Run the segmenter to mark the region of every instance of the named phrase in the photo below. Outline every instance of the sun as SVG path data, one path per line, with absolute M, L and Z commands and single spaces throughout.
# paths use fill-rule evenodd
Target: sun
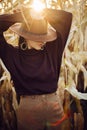
M 45 7 L 45 3 L 40 0 L 33 0 L 33 1 L 32 5 L 31 5 L 33 9 L 37 12 L 41 12 Z

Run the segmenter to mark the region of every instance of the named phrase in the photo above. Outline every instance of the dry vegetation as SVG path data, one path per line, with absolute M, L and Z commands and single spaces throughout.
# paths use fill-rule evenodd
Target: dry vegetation
M 64 103 L 64 99 L 65 101 L 65 110 L 66 112 L 69 111 L 71 102 L 74 102 L 70 100 L 69 93 L 68 96 L 65 95 L 68 98 L 64 98 L 64 89 L 67 88 L 65 87 L 69 88 L 72 86 L 76 87 L 78 83 L 78 75 L 80 70 L 83 72 L 84 76 L 84 85 L 82 86 L 84 91 L 86 90 L 87 84 L 87 0 L 46 0 L 47 4 L 47 7 L 59 9 L 61 9 L 72 12 L 73 16 L 73 20 L 71 29 L 70 34 L 68 38 L 67 44 L 63 55 L 61 69 L 59 81 L 58 86 L 59 84 L 59 90 L 58 92 L 60 95 L 62 103 Z M 21 3 L 26 4 L 30 2 L 32 0 L 26 0 L 26 3 L 23 3 L 24 0 L 18 0 L 20 1 L 14 0 L 0 0 L 0 12 L 1 14 L 8 13 L 12 13 L 14 9 L 18 7 Z M 76 99 L 75 98 L 76 105 L 77 103 L 78 112 L 79 114 L 74 113 L 74 126 L 74 130 L 82 130 L 83 122 L 83 118 L 82 114 L 83 114 L 81 107 L 79 103 L 81 103 Z M 9 43 L 10 43 L 14 46 L 16 46 L 18 43 L 18 36 L 8 30 L 9 31 L 5 32 L 5 37 Z M 73 95 L 79 99 L 82 98 L 84 99 L 85 97 L 87 100 L 87 95 L 85 96 L 78 93 L 77 94 L 79 95 L 75 95 L 72 92 L 72 96 Z M 80 122 L 80 126 L 78 129 L 78 122 Z M 72 91 L 74 91 L 73 89 Z M 67 94 L 66 92 L 65 94 Z M 67 105 L 67 109 L 66 107 Z

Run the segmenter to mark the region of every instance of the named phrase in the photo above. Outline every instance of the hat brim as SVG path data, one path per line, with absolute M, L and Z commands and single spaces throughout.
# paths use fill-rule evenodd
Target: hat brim
M 10 31 L 11 30 L 20 36 L 28 40 L 42 42 L 47 42 L 55 40 L 57 37 L 56 31 L 54 29 L 50 28 L 48 28 L 48 30 L 47 34 L 42 34 L 44 35 L 40 34 L 42 35 L 38 34 L 39 35 L 35 34 L 31 33 L 32 32 L 26 31 L 23 27 L 21 30 L 21 23 L 17 23 L 13 25 L 10 27 Z

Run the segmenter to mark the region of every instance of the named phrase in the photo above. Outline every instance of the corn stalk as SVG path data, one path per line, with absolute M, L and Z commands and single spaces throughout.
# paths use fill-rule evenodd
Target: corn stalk
M 17 128 L 17 121 L 15 111 L 16 110 L 18 105 L 17 102 L 16 95 L 15 91 L 11 82 L 11 79 L 10 74 L 4 65 L 1 59 L 0 60 L 0 130 L 16 130 Z

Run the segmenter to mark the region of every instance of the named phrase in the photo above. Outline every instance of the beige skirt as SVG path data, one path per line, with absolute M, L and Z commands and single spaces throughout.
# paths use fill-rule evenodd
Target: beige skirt
M 19 130 L 58 130 L 58 127 L 60 127 L 56 125 L 52 125 L 54 124 L 60 120 L 61 120 L 61 119 L 64 115 L 63 109 L 61 104 L 60 99 L 57 93 L 55 92 L 56 93 L 41 95 L 25 96 L 21 96 L 20 101 L 20 102 L 17 112 L 18 129 Z

